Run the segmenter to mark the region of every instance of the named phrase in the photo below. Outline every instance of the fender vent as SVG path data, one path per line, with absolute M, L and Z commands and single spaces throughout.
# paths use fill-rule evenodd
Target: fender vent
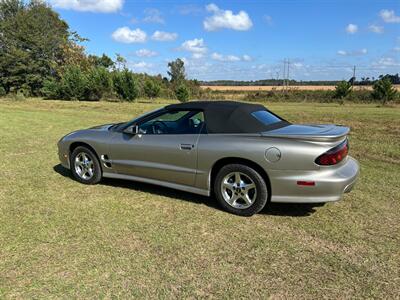
M 103 155 L 102 154 L 101 159 L 103 166 L 109 169 L 112 168 L 112 164 L 110 159 L 109 159 L 107 155 Z

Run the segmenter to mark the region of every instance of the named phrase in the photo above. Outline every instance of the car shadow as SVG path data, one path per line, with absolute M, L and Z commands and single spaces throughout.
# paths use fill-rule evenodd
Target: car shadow
M 206 205 L 210 207 L 219 209 L 218 205 L 213 198 L 182 191 L 169 188 L 141 182 L 118 179 L 107 178 L 103 178 L 99 184 L 108 186 L 133 190 L 171 198 L 190 202 L 198 204 L 202 204 Z M 53 166 L 54 171 L 62 176 L 74 179 L 71 172 L 60 164 Z
M 103 178 L 99 184 L 138 191 L 167 197 L 179 200 L 187 201 L 193 203 L 206 205 L 206 206 L 217 209 L 221 209 L 214 197 L 208 197 L 187 192 L 140 182 L 107 178 Z M 275 203 L 270 203 L 258 214 L 277 216 L 306 217 L 311 215 L 316 211 L 316 207 L 322 206 L 324 204 L 297 204 Z M 53 168 L 54 171 L 62 176 L 74 179 L 71 172 L 60 164 L 56 164 Z
M 288 203 L 268 203 L 265 207 L 259 214 L 264 214 L 274 216 L 279 216 L 302 217 L 312 216 L 311 215 L 316 212 L 316 208 L 324 205 L 324 203 L 317 203 L 313 204 L 301 203 L 296 204 Z

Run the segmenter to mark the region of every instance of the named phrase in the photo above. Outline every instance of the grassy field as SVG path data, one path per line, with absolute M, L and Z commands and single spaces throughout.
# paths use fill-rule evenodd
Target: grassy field
M 95 103 L 27 100 L 15 102 L 0 99 L 0 298 L 124 298 L 133 297 L 170 298 L 174 297 L 211 298 L 374 298 L 389 299 L 400 297 L 400 107 L 383 108 L 370 105 L 303 104 L 283 103 L 268 105 L 273 111 L 294 122 L 338 123 L 351 126 L 350 152 L 361 164 L 361 177 L 354 191 L 339 202 L 319 206 L 274 204 L 252 218 L 242 218 L 220 211 L 213 199 L 145 184 L 108 179 L 96 186 L 85 186 L 71 179 L 69 173 L 59 166 L 56 145 L 59 138 L 70 131 L 95 125 L 129 119 L 141 113 L 161 106 L 166 103 Z

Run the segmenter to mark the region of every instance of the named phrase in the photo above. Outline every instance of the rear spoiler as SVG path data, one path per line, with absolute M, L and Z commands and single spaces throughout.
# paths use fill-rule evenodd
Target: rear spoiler
M 308 133 L 302 133 L 301 131 L 293 130 L 294 131 L 288 130 L 274 130 L 260 133 L 261 135 L 267 137 L 280 138 L 302 140 L 306 141 L 327 142 L 331 142 L 340 141 L 344 139 L 350 132 L 350 128 L 345 126 L 337 125 L 316 125 L 321 127 L 318 132 Z

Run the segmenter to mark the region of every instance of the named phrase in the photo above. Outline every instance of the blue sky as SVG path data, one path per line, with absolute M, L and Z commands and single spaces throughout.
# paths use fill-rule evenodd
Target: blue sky
M 167 62 L 178 57 L 184 59 L 188 76 L 202 80 L 232 79 L 241 80 L 251 80 L 267 78 L 283 78 L 283 59 L 290 59 L 290 78 L 301 80 L 315 80 L 348 79 L 352 76 L 352 66 L 356 66 L 356 77 L 370 77 L 385 73 L 400 73 L 400 0 L 346 0 L 322 0 L 214 1 L 203 1 L 69 0 L 48 0 L 55 9 L 68 22 L 71 28 L 90 40 L 85 45 L 89 53 L 100 54 L 105 53 L 113 58 L 116 52 L 127 58 L 129 67 L 136 72 L 145 72 L 165 75 L 167 70 Z

